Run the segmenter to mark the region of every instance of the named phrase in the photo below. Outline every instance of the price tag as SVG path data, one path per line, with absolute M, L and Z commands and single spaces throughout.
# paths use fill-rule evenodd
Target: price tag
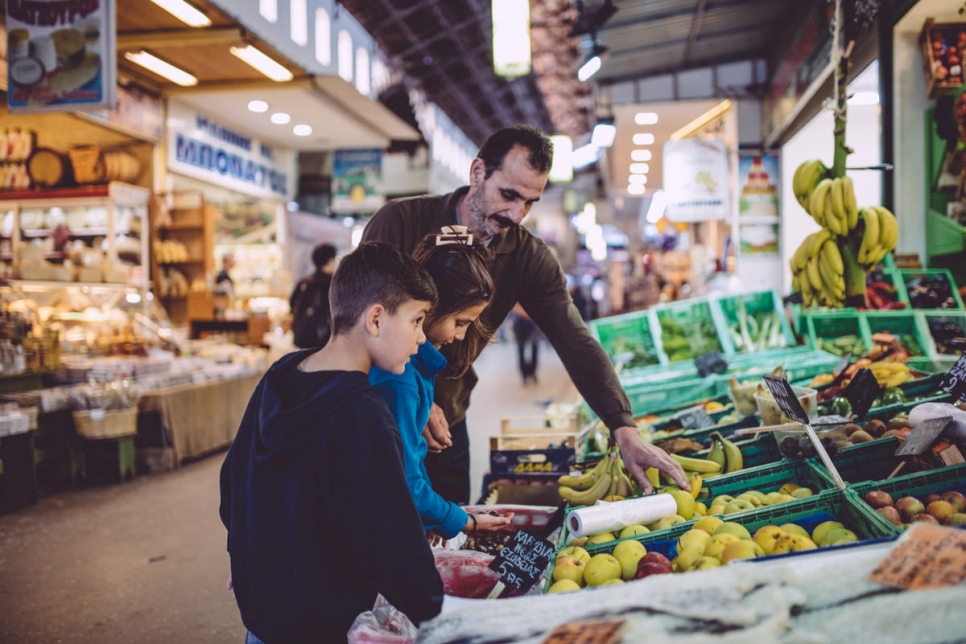
M 911 590 L 930 589 L 958 586 L 966 579 L 966 531 L 922 523 L 915 523 L 903 536 L 897 544 L 870 575 L 869 580 L 888 586 Z
M 717 351 L 711 351 L 701 356 L 695 358 L 694 362 L 700 377 L 704 378 L 712 374 L 722 373 L 727 370 L 728 366 L 722 355 Z
M 966 353 L 964 353 L 957 361 L 944 378 L 940 386 L 941 389 L 954 396 L 957 400 L 966 401 Z
M 786 378 L 767 375 L 762 376 L 767 387 L 774 397 L 783 414 L 788 418 L 804 425 L 810 425 L 810 420 L 789 383 Z
M 893 455 L 895 456 L 914 456 L 919 455 L 926 451 L 936 440 L 952 419 L 949 415 L 944 417 L 931 418 L 921 422 L 917 426 L 902 443 Z
M 835 380 L 839 380 L 838 379 L 844 372 L 848 367 L 850 363 L 851 359 L 851 355 L 845 355 L 839 361 L 834 368 L 832 373 Z
M 554 552 L 554 545 L 546 539 L 542 539 L 527 531 L 522 530 L 515 533 L 510 542 L 499 551 L 489 567 L 497 573 L 506 586 L 511 586 L 524 593 L 534 585 L 547 567 Z
M 96 421 L 101 421 L 105 416 L 105 409 L 102 408 L 90 409 L 90 414 L 91 420 Z
M 851 406 L 854 418 L 864 418 L 871 406 L 882 390 L 875 377 L 869 369 L 860 369 L 853 377 L 844 393 Z
M 672 418 L 679 422 L 682 429 L 702 429 L 716 425 L 714 420 L 703 407 L 695 407 L 678 413 Z

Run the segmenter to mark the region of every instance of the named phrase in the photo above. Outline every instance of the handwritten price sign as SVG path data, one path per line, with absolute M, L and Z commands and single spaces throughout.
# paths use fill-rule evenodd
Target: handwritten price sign
M 940 526 L 918 523 L 911 528 L 870 575 L 869 580 L 889 586 L 914 590 L 957 586 L 966 579 L 966 531 Z
M 950 370 L 942 382 L 941 387 L 944 391 L 953 395 L 959 400 L 966 401 L 966 354 L 963 354 Z
M 501 581 L 507 586 L 511 586 L 524 593 L 534 585 L 547 567 L 554 552 L 554 546 L 551 542 L 540 538 L 526 531 L 517 531 L 512 540 L 502 549 L 498 553 L 489 567 L 501 577 Z

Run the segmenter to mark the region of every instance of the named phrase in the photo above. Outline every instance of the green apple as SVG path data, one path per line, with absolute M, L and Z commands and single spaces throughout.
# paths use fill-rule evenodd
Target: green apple
M 633 580 L 637 571 L 637 567 L 639 562 L 647 553 L 645 546 L 638 541 L 630 540 L 621 542 L 614 548 L 613 555 L 620 563 L 622 570 L 622 578 L 626 580 Z
M 733 560 L 755 558 L 765 556 L 763 549 L 756 543 L 750 540 L 742 539 L 737 542 L 727 545 L 723 552 L 721 560 L 724 565 Z
M 813 531 L 810 539 L 819 546 L 823 546 L 827 545 L 825 542 L 828 534 L 834 530 L 846 528 L 841 522 L 835 521 L 825 521 L 816 526 Z
M 619 534 L 619 538 L 623 539 L 627 537 L 636 536 L 641 534 L 645 534 L 650 532 L 647 527 L 640 524 L 631 524 L 623 529 Z
M 593 587 L 598 586 L 610 579 L 617 579 L 621 577 L 622 573 L 622 565 L 613 555 L 602 553 L 593 556 L 586 566 L 584 573 L 584 580 L 588 587 Z
M 587 545 L 595 545 L 605 543 L 616 540 L 618 538 L 611 532 L 603 532 L 591 536 L 587 541 Z
M 681 535 L 678 541 L 678 549 L 680 550 L 695 545 L 699 545 L 703 549 L 711 539 L 711 535 L 703 530 L 698 529 L 696 527 Z
M 556 582 L 563 580 L 569 580 L 574 582 L 579 585 L 583 580 L 584 571 L 587 563 L 570 557 L 558 557 L 552 572 L 552 579 Z
M 657 530 L 661 530 L 669 528 L 679 523 L 687 522 L 681 515 L 674 514 L 663 518 L 659 521 L 657 526 Z
M 589 561 L 591 557 L 589 553 L 584 548 L 577 546 L 569 546 L 561 550 L 558 556 L 565 557 L 570 557 L 576 559 L 585 563 Z
M 577 583 L 569 579 L 562 579 L 552 584 L 548 590 L 548 594 L 553 593 L 577 591 L 581 590 L 581 586 Z
M 715 531 L 713 536 L 717 536 L 721 534 L 731 534 L 741 539 L 751 540 L 751 535 L 747 529 L 743 525 L 732 522 L 724 522 Z

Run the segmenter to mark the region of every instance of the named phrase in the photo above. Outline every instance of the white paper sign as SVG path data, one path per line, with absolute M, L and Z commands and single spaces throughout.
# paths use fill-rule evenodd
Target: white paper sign
M 732 208 L 730 194 L 728 153 L 725 144 L 721 140 L 684 139 L 677 141 L 669 141 L 664 145 L 663 156 L 664 189 L 668 199 L 666 217 L 673 222 L 692 222 L 730 218 Z

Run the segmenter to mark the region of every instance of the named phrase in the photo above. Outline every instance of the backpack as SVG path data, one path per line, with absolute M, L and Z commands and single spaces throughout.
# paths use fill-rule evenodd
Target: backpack
M 292 310 L 293 316 L 292 327 L 295 345 L 300 348 L 314 348 L 324 346 L 327 342 L 331 332 L 328 296 L 331 276 L 324 273 L 318 273 L 301 281 L 297 287 L 292 299 Z

